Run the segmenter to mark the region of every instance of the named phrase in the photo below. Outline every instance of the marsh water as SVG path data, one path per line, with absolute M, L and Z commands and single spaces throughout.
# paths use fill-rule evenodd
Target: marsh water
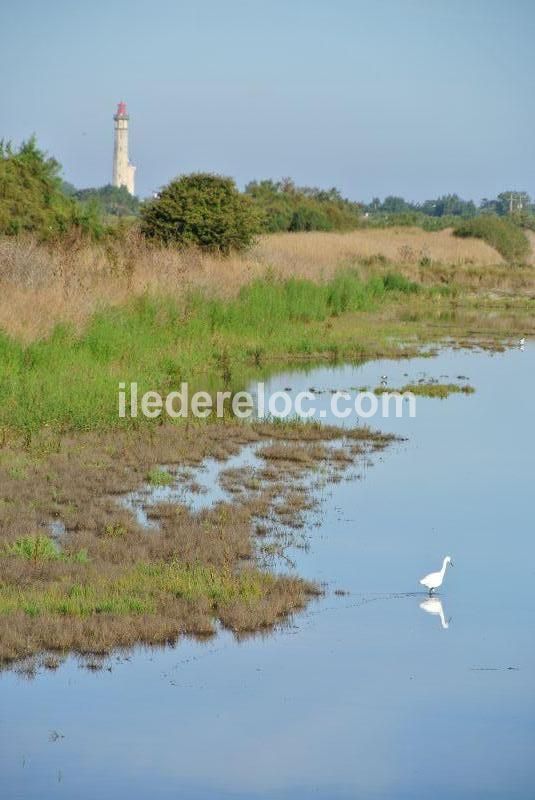
M 327 594 L 278 631 L 239 642 L 225 630 L 204 644 L 185 639 L 172 649 L 135 649 L 129 656 L 108 659 L 105 670 L 91 672 L 71 657 L 55 672 L 43 671 L 30 681 L 11 671 L 0 674 L 0 791 L 4 798 L 230 798 L 410 799 L 531 798 L 535 790 L 535 647 L 533 628 L 535 605 L 535 526 L 533 521 L 535 441 L 535 346 L 503 353 L 445 350 L 436 357 L 283 373 L 270 380 L 268 389 L 323 389 L 316 406 L 328 408 L 329 390 L 376 385 L 383 373 L 392 387 L 426 376 L 450 383 L 465 375 L 477 393 L 451 396 L 445 400 L 418 398 L 416 418 L 370 420 L 376 427 L 408 437 L 373 457 L 354 479 L 327 486 L 320 499 L 321 514 L 306 532 L 309 547 L 292 552 L 296 573 L 327 583 Z M 437 601 L 428 604 L 417 579 L 438 567 L 446 553 L 455 559 Z

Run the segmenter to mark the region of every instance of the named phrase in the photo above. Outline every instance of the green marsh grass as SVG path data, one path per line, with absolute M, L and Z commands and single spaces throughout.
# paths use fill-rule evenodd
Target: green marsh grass
M 162 605 L 177 598 L 193 602 L 207 598 L 214 608 L 236 601 L 256 602 L 262 599 L 275 580 L 268 574 L 254 569 L 235 576 L 228 570 L 218 570 L 204 566 L 192 566 L 163 562 L 138 564 L 131 570 L 116 578 L 111 579 L 92 577 L 91 583 L 58 583 L 44 587 L 38 585 L 22 588 L 7 585 L 0 587 L 0 615 L 22 611 L 31 616 L 43 614 L 57 614 L 66 616 L 83 617 L 102 613 L 119 615 L 142 614 L 155 614 Z
M 0 428 L 22 431 L 28 439 L 45 426 L 59 430 L 94 430 L 126 425 L 135 426 L 147 422 L 142 418 L 121 420 L 118 415 L 118 382 L 137 382 L 140 394 L 150 390 L 165 392 L 179 387 L 181 382 L 219 378 L 227 385 L 234 377 L 234 367 L 249 368 L 274 358 L 291 360 L 325 354 L 338 357 L 355 354 L 358 349 L 353 339 L 343 335 L 341 341 L 333 341 L 325 327 L 327 321 L 348 312 L 373 312 L 389 301 L 416 292 L 416 284 L 392 273 L 362 281 L 355 271 L 344 271 L 323 285 L 307 280 L 259 280 L 243 287 L 237 298 L 229 301 L 208 298 L 199 292 L 191 293 L 183 304 L 169 298 L 140 297 L 125 306 L 101 311 L 92 317 L 82 334 L 78 335 L 67 325 L 58 325 L 48 337 L 26 346 L 0 332 Z

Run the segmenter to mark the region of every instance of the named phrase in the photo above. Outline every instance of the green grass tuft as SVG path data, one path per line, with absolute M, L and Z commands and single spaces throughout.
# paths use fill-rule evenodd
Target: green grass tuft
M 56 543 L 49 537 L 41 535 L 19 537 L 13 544 L 6 545 L 5 552 L 10 555 L 20 557 L 28 560 L 41 561 L 56 560 L 60 558 L 60 552 Z
M 6 545 L 4 549 L 4 555 L 17 557 L 37 562 L 41 562 L 57 560 L 68 561 L 73 563 L 84 564 L 88 563 L 89 559 L 88 554 L 86 549 L 82 549 L 72 554 L 68 554 L 62 553 L 57 543 L 52 539 L 45 535 L 28 535 L 19 538 L 14 542 Z
M 163 469 L 159 468 L 155 468 L 150 470 L 147 476 L 148 482 L 153 486 L 167 486 L 172 484 L 174 479 L 172 475 L 167 471 Z

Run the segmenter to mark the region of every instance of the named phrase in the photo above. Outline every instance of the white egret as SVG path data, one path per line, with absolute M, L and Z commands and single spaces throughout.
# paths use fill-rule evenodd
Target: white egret
M 446 570 L 448 565 L 454 565 L 450 556 L 446 556 L 443 560 L 441 571 L 431 573 L 427 575 L 420 580 L 420 584 L 424 585 L 429 591 L 429 595 L 431 596 L 434 590 L 439 588 L 442 585 Z

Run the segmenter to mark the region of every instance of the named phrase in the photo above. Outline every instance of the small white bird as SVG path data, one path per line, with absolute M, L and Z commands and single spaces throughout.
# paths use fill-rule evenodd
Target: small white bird
M 427 575 L 420 580 L 420 584 L 424 585 L 429 591 L 429 595 L 431 596 L 434 590 L 438 588 L 442 585 L 446 570 L 448 565 L 453 566 L 453 562 L 450 556 L 446 556 L 443 560 L 441 571 L 431 573 Z
M 524 336 L 519 340 L 519 344 L 521 348 L 522 347 L 524 346 L 526 341 Z

